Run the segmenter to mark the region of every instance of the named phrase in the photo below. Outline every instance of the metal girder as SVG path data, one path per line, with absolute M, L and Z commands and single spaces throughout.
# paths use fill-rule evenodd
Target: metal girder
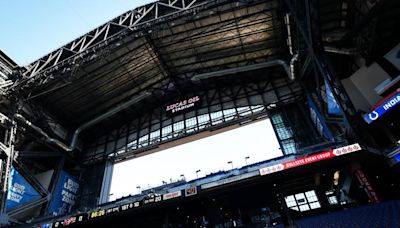
M 29 181 L 32 186 L 43 196 L 45 196 L 49 194 L 49 193 L 46 188 L 41 185 L 41 184 L 36 178 L 29 170 L 27 167 L 17 160 L 16 161 L 15 159 L 14 164 L 18 168 L 21 174 L 23 174 L 24 178 L 28 181 Z
M 86 56 L 92 52 L 103 49 L 111 43 L 122 38 L 129 34 L 136 33 L 145 34 L 140 31 L 144 28 L 150 28 L 153 24 L 173 18 L 183 14 L 191 13 L 195 13 L 197 8 L 205 5 L 209 2 L 205 0 L 160 0 L 160 1 L 152 3 L 146 5 L 127 12 L 122 15 L 91 31 L 85 35 L 73 41 L 27 66 L 26 67 L 27 70 L 22 74 L 22 79 L 18 81 L 7 90 L 11 94 L 17 86 L 23 86 L 27 84 L 33 83 L 38 80 L 47 80 L 46 77 L 52 73 L 61 69 L 68 70 L 64 67 L 73 64 L 70 70 L 77 65 Z M 118 46 L 117 42 L 114 46 Z
M 27 70 L 24 74 L 24 77 L 30 78 L 37 74 L 42 70 L 51 66 L 54 66 L 69 57 L 70 54 L 76 55 L 99 43 L 107 41 L 111 37 L 116 35 L 127 29 L 132 30 L 137 30 L 139 26 L 145 23 L 149 23 L 175 13 L 190 9 L 195 6 L 199 6 L 198 0 L 177 0 L 173 1 L 169 0 L 164 3 L 161 1 L 149 4 L 127 12 L 122 15 L 103 25 L 83 36 L 75 40 L 54 52 L 27 66 Z M 112 31 L 114 26 L 116 31 Z
M 316 67 L 326 81 L 332 92 L 334 97 L 337 101 L 345 119 L 346 127 L 349 132 L 354 132 L 354 127 L 351 123 L 352 118 L 356 113 L 355 109 L 350 100 L 341 83 L 336 76 L 332 73 L 332 69 L 327 63 L 325 58 L 323 54 L 323 49 L 320 42 L 318 40 L 313 34 L 304 27 L 304 22 L 300 18 L 297 10 L 294 6 L 293 1 L 289 0 L 285 0 L 285 2 L 293 18 L 294 18 L 295 24 L 300 34 L 300 36 L 304 42 L 308 51 L 307 55 L 308 54 L 311 58 Z M 304 6 L 308 9 L 311 5 L 307 4 Z M 308 14 L 310 13 L 309 9 L 305 10 Z M 311 20 L 306 24 L 311 25 Z M 309 19 L 310 15 L 308 15 L 306 19 Z M 310 1 L 305 1 L 308 3 Z
M 102 160 L 108 156 L 111 156 L 120 160 L 130 156 L 135 156 L 143 151 L 147 151 L 161 144 L 184 137 L 224 126 L 237 124 L 243 121 L 250 121 L 259 115 L 264 116 L 267 114 L 259 109 L 265 107 L 269 104 L 281 102 L 283 104 L 293 102 L 297 99 L 302 96 L 302 90 L 294 81 L 284 80 L 287 76 L 283 73 L 271 80 L 277 80 L 276 86 L 272 89 L 272 84 L 267 81 L 259 82 L 258 84 L 238 85 L 226 85 L 226 83 L 222 82 L 214 87 L 200 91 L 194 89 L 190 92 L 184 91 L 185 96 L 198 95 L 202 102 L 201 106 L 192 111 L 173 117 L 166 114 L 163 101 L 158 105 L 156 109 L 147 111 L 141 110 L 142 114 L 135 119 L 130 120 L 129 126 L 124 125 L 119 128 L 109 129 L 108 132 L 116 132 L 107 137 L 107 145 L 101 143 L 104 136 L 91 143 L 85 151 L 88 151 L 85 163 L 90 163 Z M 200 82 L 201 86 L 205 86 L 201 80 Z M 175 128 L 181 123 L 182 127 Z M 191 123 L 185 122 L 192 119 Z M 170 134 L 167 128 L 171 128 Z M 215 117 L 218 113 L 219 117 Z
M 387 0 L 359 0 L 354 3 L 356 8 L 355 13 L 357 14 L 356 19 L 359 19 L 348 31 L 337 44 L 340 48 L 341 47 L 343 46 L 363 30 L 379 12 L 380 12 L 384 5 Z
M 12 218 L 20 214 L 21 213 L 25 212 L 27 210 L 37 207 L 42 204 L 47 202 L 51 199 L 47 196 L 43 197 L 42 197 L 36 200 L 31 201 L 25 204 L 19 206 L 10 211 L 8 214 L 10 217 L 11 218 Z

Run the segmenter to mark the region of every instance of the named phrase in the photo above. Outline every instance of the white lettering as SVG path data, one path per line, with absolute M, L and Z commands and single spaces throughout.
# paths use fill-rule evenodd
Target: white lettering
M 391 108 L 396 105 L 397 105 L 398 102 L 400 102 L 400 95 L 397 95 L 397 96 L 393 98 L 382 107 L 386 110 L 387 110 Z
M 67 182 L 64 183 L 64 188 L 67 190 L 72 192 L 76 194 L 78 190 L 79 186 L 79 184 L 70 179 L 68 179 Z
M 201 100 L 200 99 L 199 96 L 195 96 L 195 97 L 190 98 L 186 100 L 181 101 L 173 104 L 171 104 L 166 107 L 166 111 L 172 111 L 172 113 L 186 109 L 194 106 L 194 102 L 195 103 Z
M 64 190 L 63 189 L 61 194 L 62 196 L 62 201 L 71 205 L 75 205 L 75 200 L 76 196 L 73 194 Z

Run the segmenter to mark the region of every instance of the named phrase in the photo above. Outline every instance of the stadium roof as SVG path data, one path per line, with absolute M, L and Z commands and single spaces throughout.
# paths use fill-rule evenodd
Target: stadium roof
M 271 0 L 207 0 L 161 0 L 127 12 L 25 67 L 21 77 L 10 90 L 16 91 L 26 99 L 38 103 L 67 126 L 73 127 L 81 125 L 113 107 L 142 95 L 144 90 L 151 93 L 134 106 L 113 118 L 122 119 L 140 115 L 143 109 L 162 106 L 166 103 L 179 97 L 183 98 L 197 92 L 222 85 L 227 86 L 241 85 L 245 81 L 270 80 L 271 71 L 280 78 L 287 77 L 286 72 L 279 66 L 262 69 L 263 64 L 277 59 L 289 62 L 291 56 L 286 41 L 288 36 L 285 23 L 286 3 L 291 1 Z M 381 1 L 371 6 L 371 10 L 358 21 L 346 21 L 355 13 L 343 0 L 327 0 L 320 3 L 317 8 L 324 17 L 319 20 L 323 41 L 329 44 L 333 42 L 343 47 L 351 43 L 357 31 L 363 28 L 372 16 L 368 14 L 382 11 Z M 252 69 L 252 73 L 241 72 L 242 77 L 218 77 L 218 80 L 192 80 L 202 74 L 205 79 L 211 75 L 231 75 L 236 74 L 228 69 Z M 328 46 L 326 50 L 337 53 L 337 48 Z M 305 45 L 300 42 L 296 47 L 299 51 Z M 387 10 L 386 15 L 390 16 L 393 11 Z M 390 4 L 386 4 L 386 9 L 390 9 Z M 390 46 L 394 42 L 385 42 Z
M 68 124 L 77 125 L 83 123 L 110 108 L 137 95 L 146 89 L 154 95 L 147 98 L 148 102 L 157 104 L 160 98 L 167 95 L 169 91 L 176 91 L 180 94 L 186 94 L 189 87 L 196 89 L 200 84 L 190 79 L 195 75 L 261 63 L 274 59 L 282 58 L 287 51 L 282 17 L 279 13 L 279 5 L 277 1 L 186 1 L 160 1 L 129 11 L 44 57 L 26 67 L 27 71 L 23 73 L 24 77 L 17 84 L 26 97 L 37 102 Z M 202 87 L 213 86 L 201 83 Z

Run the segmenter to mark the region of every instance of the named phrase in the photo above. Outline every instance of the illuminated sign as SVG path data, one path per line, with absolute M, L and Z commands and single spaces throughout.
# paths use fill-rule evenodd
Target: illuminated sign
M 266 175 L 297 167 L 309 164 L 328 159 L 335 157 L 340 156 L 358 151 L 362 150 L 361 149 L 360 145 L 357 143 L 351 145 L 331 150 L 324 152 L 322 152 L 301 158 L 286 162 L 266 167 L 259 169 L 260 175 Z
M 181 194 L 182 196 L 181 191 L 175 191 L 177 192 L 167 193 L 163 195 L 163 200 L 166 200 L 176 198 L 181 196 Z
M 317 107 L 311 98 L 312 97 L 308 97 L 308 104 L 310 112 L 310 116 L 312 121 L 317 129 L 318 133 L 326 139 L 328 140 L 332 140 L 333 138 L 332 134 L 326 124 L 325 120 L 321 114 L 320 113 Z
M 325 79 L 325 83 L 326 93 L 327 103 L 328 113 L 331 114 L 337 115 L 341 115 L 342 113 L 340 109 L 339 105 L 334 97 L 329 85 L 328 84 L 328 83 Z
M 101 210 L 95 211 L 90 212 L 89 218 L 91 219 L 101 217 L 105 215 L 106 213 L 107 212 L 103 209 L 99 209 Z
M 109 214 L 113 214 L 119 212 L 119 207 L 118 206 L 116 207 L 106 209 L 106 214 L 108 215 Z
M 192 186 L 192 187 L 185 189 L 185 194 L 186 198 L 188 196 L 192 196 L 197 194 L 197 188 L 196 186 Z
M 400 102 L 400 88 L 398 88 L 395 92 L 391 94 L 381 102 L 379 104 L 374 110 L 369 113 L 368 113 L 363 116 L 365 121 L 369 124 L 373 122 L 383 115 L 391 109 L 398 105 Z
M 121 211 L 125 211 L 133 208 L 134 207 L 134 203 L 128 203 L 129 204 L 122 205 L 121 207 Z M 135 203 L 139 203 L 140 202 L 135 202 Z M 139 207 L 139 204 L 138 205 Z
M 208 183 L 201 185 L 201 189 L 205 189 L 214 187 L 230 183 L 245 179 L 258 175 L 258 173 L 250 172 L 251 173 L 247 173 L 230 177 L 229 178 L 225 178 L 220 180 Z
M 152 198 L 146 199 L 142 202 L 144 202 L 144 204 L 155 203 L 153 202 L 158 202 L 162 201 L 162 196 L 157 196 Z
M 400 154 L 396 154 L 394 157 L 394 161 L 397 163 L 399 163 L 400 161 Z
M 195 106 L 195 104 L 199 103 L 200 99 L 200 97 L 198 96 L 194 96 L 194 97 L 180 101 L 176 103 L 168 105 L 167 106 L 165 110 L 168 112 L 173 114 L 180 111 L 186 110 Z

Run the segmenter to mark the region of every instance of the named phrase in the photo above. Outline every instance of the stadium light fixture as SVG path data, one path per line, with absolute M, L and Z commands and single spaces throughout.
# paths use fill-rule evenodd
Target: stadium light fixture
M 231 161 L 226 162 L 229 164 L 231 164 L 231 169 L 233 169 L 233 162 Z
M 246 167 L 248 164 L 248 160 L 250 157 L 251 156 L 247 156 L 245 157 L 245 161 Z

